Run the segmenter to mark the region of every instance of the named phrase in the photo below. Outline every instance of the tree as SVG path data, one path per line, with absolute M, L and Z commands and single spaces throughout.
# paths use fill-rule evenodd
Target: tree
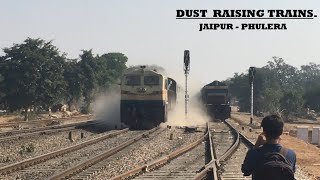
M 80 62 L 79 62 L 82 73 L 83 83 L 83 94 L 85 105 L 83 108 L 83 112 L 90 112 L 90 105 L 93 100 L 95 93 L 103 92 L 111 87 L 111 85 L 115 84 L 120 77 L 123 72 L 126 68 L 127 57 L 121 53 L 110 53 L 104 54 L 100 56 L 99 55 L 95 56 L 92 54 L 92 50 L 86 51 L 84 50 L 82 55 L 80 55 Z
M 16 44 L 12 47 L 3 49 L 5 54 L 1 59 L 0 66 L 0 71 L 4 77 L 1 83 L 5 96 L 2 100 L 2 103 L 11 111 L 23 108 L 25 112 L 25 120 L 28 120 L 28 109 L 32 106 L 50 106 L 56 101 L 62 98 L 61 94 L 65 93 L 64 92 L 63 66 L 65 58 L 63 54 L 61 55 L 56 47 L 52 45 L 51 41 L 47 42 L 41 39 L 35 39 L 27 38 L 22 44 Z
M 281 106 L 284 111 L 284 115 L 285 115 L 287 119 L 290 114 L 296 114 L 301 113 L 304 103 L 303 97 L 303 93 L 301 91 L 293 90 L 286 90 L 283 95 L 280 102 L 281 102 Z
M 84 86 L 83 81 L 84 77 L 81 70 L 80 65 L 77 61 L 78 60 L 70 60 L 66 62 L 66 64 L 64 73 L 64 77 L 66 82 L 66 91 L 65 98 L 68 105 L 70 111 L 71 106 L 81 98 L 82 96 Z
M 249 79 L 248 74 L 245 74 L 243 73 L 239 75 L 238 73 L 235 73 L 234 77 L 225 82 L 229 85 L 230 96 L 237 100 L 240 108 L 240 111 L 249 111 L 250 109 L 250 92 Z
M 265 68 L 269 69 L 273 75 L 274 75 L 278 82 L 281 88 L 284 90 L 290 88 L 288 89 L 297 88 L 299 85 L 298 70 L 297 68 L 285 63 L 283 59 L 278 57 L 273 57 L 273 61 L 268 61 L 268 65 L 263 68 Z
M 302 86 L 307 89 L 314 88 L 312 87 L 317 86 L 318 82 L 320 82 L 320 64 L 310 63 L 309 64 L 301 66 L 301 70 L 299 72 L 300 81 L 301 85 Z
M 254 80 L 254 113 L 260 112 L 271 113 L 283 112 L 288 117 L 290 114 L 303 115 L 299 112 L 303 112 L 303 108 L 309 107 L 314 110 L 320 111 L 320 69 L 320 65 L 313 63 L 301 66 L 301 70 L 286 63 L 285 63 L 283 59 L 278 57 L 273 57 L 273 61 L 269 61 L 267 65 L 261 68 L 256 68 L 256 72 Z M 231 96 L 239 101 L 240 111 L 249 111 L 250 99 L 250 92 L 248 80 L 248 74 L 236 74 L 228 80 Z
M 83 84 L 83 90 L 82 94 L 84 98 L 84 102 L 85 102 L 82 112 L 87 113 L 90 111 L 90 105 L 93 100 L 94 92 L 94 90 L 97 84 L 97 79 L 96 75 L 98 72 L 99 67 L 98 66 L 96 59 L 93 55 L 91 50 L 83 50 L 81 55 L 80 56 L 80 66 L 82 74 L 83 80 L 82 78 Z
M 99 91 L 104 91 L 110 87 L 113 84 L 117 83 L 118 78 L 119 79 L 123 72 L 126 68 L 127 57 L 124 54 L 120 53 L 107 53 L 96 57 L 99 69 L 96 75 L 99 89 Z
M 319 84 L 315 85 L 311 88 L 308 88 L 305 93 L 303 97 L 304 97 L 305 103 L 306 104 L 305 106 L 311 109 L 319 112 L 320 111 L 320 82 L 318 82 Z
M 100 59 L 106 63 L 106 66 L 112 77 L 116 78 L 120 77 L 123 72 L 127 67 L 126 68 L 126 63 L 128 59 L 124 54 L 120 53 L 106 53 L 108 54 L 103 54 Z

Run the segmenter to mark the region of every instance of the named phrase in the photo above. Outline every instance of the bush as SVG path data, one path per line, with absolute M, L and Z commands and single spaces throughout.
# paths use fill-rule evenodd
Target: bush
M 19 150 L 19 154 L 22 155 L 32 153 L 34 152 L 35 148 L 33 144 L 29 144 L 25 146 L 26 145 L 23 145 L 21 146 L 21 150 Z

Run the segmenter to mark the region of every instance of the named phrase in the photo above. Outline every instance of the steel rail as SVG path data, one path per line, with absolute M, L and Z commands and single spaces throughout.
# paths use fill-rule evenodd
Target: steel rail
M 90 119 L 92 120 L 86 120 L 74 123 L 67 124 L 61 125 L 56 125 L 43 127 L 27 129 L 16 130 L 6 131 L 0 132 L 0 136 L 11 135 L 22 133 L 24 133 L 38 131 L 53 129 L 66 128 L 66 127 L 79 126 L 84 126 L 97 123 L 99 122 L 96 120 Z
M 254 144 L 251 140 L 250 140 L 244 135 L 237 130 L 236 129 L 236 128 L 232 126 L 229 122 L 225 121 L 226 123 L 236 131 L 238 132 L 242 141 L 244 141 L 244 142 L 249 148 L 253 148 Z M 230 119 L 235 119 L 233 117 Z
M 80 149 L 89 145 L 94 144 L 105 139 L 115 136 L 128 131 L 130 129 L 122 129 L 124 130 L 120 130 L 113 133 L 109 133 L 103 136 L 92 139 L 81 143 L 76 145 L 65 148 L 52 152 L 45 154 L 19 162 L 9 165 L 5 166 L 0 168 L 0 174 L 4 174 L 2 175 L 8 174 L 15 171 L 26 168 L 27 167 L 46 161 L 55 157 L 57 157 L 70 152 Z
M 47 119 L 39 120 L 24 121 L 18 122 L 12 122 L 4 123 L 0 123 L 0 128 L 5 127 L 9 127 L 16 126 L 24 124 L 34 124 L 45 123 L 49 123 L 53 121 L 68 121 L 74 119 L 81 118 L 85 118 L 86 116 L 87 120 L 92 118 L 94 116 L 90 115 L 79 115 L 81 116 L 77 116 L 62 118 Z
M 217 171 L 219 166 L 220 168 L 220 161 L 222 161 L 226 159 L 228 157 L 234 152 L 241 142 L 242 141 L 250 148 L 251 148 L 255 145 L 252 142 L 232 126 L 229 122 L 225 121 L 224 121 L 233 131 L 236 135 L 236 139 L 234 143 L 221 157 L 217 158 L 214 156 L 215 158 L 206 165 L 204 170 L 197 174 L 195 178 L 197 180 L 203 179 L 207 176 L 211 174 L 214 180 L 218 180 L 218 178 Z M 213 148 L 214 146 L 214 145 L 211 140 L 210 143 L 210 145 L 211 143 Z
M 216 160 L 216 164 L 219 168 L 220 166 L 220 161 L 223 161 L 233 153 L 237 148 L 240 144 L 240 135 L 238 131 L 232 126 L 228 122 L 224 121 L 224 122 L 233 132 L 234 134 L 235 132 L 235 141 L 231 147 L 220 157 Z
M 76 128 L 81 127 L 97 124 L 102 123 L 94 120 L 90 120 L 90 121 L 81 122 L 70 124 L 60 126 L 62 125 L 39 128 L 24 130 L 17 130 L 13 132 L 6 132 L 0 133 L 0 135 L 7 135 L 7 137 L 0 137 L 0 142 L 2 141 L 14 139 L 22 138 L 39 134 L 47 133 L 58 132 L 76 129 Z M 10 134 L 14 133 L 13 134 L 13 135 Z
M 225 159 L 218 159 L 217 161 L 218 163 L 218 160 L 223 161 L 221 160 L 226 160 L 226 158 L 231 156 L 232 152 L 233 153 L 237 154 L 237 156 L 241 156 L 245 155 L 243 153 L 241 154 L 237 153 L 240 151 L 235 151 L 237 148 L 241 146 L 242 143 L 249 149 L 253 147 L 253 143 L 236 129 L 236 128 L 229 123 L 230 122 L 225 121 L 225 122 L 233 131 L 237 133 L 237 139 L 239 139 L 239 144 L 234 150 L 234 151 L 230 152 L 231 153 L 223 158 Z M 240 170 L 238 173 L 240 174 L 235 174 L 231 176 L 223 173 L 221 175 L 220 173 L 220 178 L 223 179 L 252 179 L 249 177 L 243 177 L 243 176 Z M 224 171 L 228 172 L 228 170 L 224 169 Z M 232 159 L 231 160 L 232 162 Z
M 210 151 L 211 161 L 205 165 L 205 168 L 194 177 L 195 180 L 199 180 L 203 179 L 208 176 L 214 178 L 212 179 L 217 179 L 217 168 L 215 163 L 216 159 L 216 157 L 214 151 L 214 146 L 211 133 L 208 125 L 208 129 L 209 135 L 208 133 L 209 141 Z
M 75 174 L 89 167 L 106 158 L 111 156 L 124 149 L 130 145 L 138 141 L 143 138 L 159 129 L 159 127 L 156 127 L 135 137 L 130 140 L 126 141 L 126 142 L 119 145 L 102 153 L 95 156 L 94 157 L 80 163 L 64 171 L 49 178 L 49 180 L 53 180 L 64 179 L 74 175 Z
M 183 154 L 188 151 L 189 151 L 197 146 L 202 142 L 204 141 L 207 136 L 208 138 L 209 132 L 207 127 L 207 131 L 202 137 L 186 146 L 183 147 L 173 152 L 154 161 L 146 165 L 143 165 L 135 168 L 122 174 L 115 177 L 111 178 L 111 180 L 120 180 L 125 179 L 138 174 L 146 172 L 151 171 L 159 167 L 164 165 L 173 159 Z
M 240 143 L 240 133 L 232 126 L 228 122 L 224 121 L 227 126 L 232 130 L 236 137 L 235 141 L 230 147 L 222 156 L 218 158 L 216 157 L 210 162 L 206 165 L 205 169 L 198 173 L 195 179 L 199 180 L 205 178 L 206 176 L 211 174 L 214 180 L 217 180 L 218 178 L 217 171 L 220 166 L 220 161 L 223 161 L 233 153 L 239 145 Z M 212 142 L 212 147 L 214 147 L 214 145 Z

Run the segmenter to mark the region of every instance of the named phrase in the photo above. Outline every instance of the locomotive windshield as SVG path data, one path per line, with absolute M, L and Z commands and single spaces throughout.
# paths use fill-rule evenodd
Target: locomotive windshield
M 159 76 L 145 76 L 144 79 L 144 85 L 159 85 Z
M 131 75 L 132 76 L 126 76 L 126 85 L 132 85 L 130 86 L 140 85 L 140 76 L 136 75 L 135 76 Z

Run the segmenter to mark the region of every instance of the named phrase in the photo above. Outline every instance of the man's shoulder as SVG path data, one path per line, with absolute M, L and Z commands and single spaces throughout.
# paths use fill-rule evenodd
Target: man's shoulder
M 296 154 L 294 150 L 289 148 L 283 147 L 286 148 L 288 151 L 288 153 L 295 154 Z
M 257 148 L 253 148 L 248 151 L 248 154 L 252 155 L 256 155 L 263 154 L 267 153 L 271 151 L 271 152 L 275 152 L 280 150 L 282 148 L 286 149 L 288 155 L 293 156 L 295 157 L 296 155 L 295 151 L 289 148 L 287 148 L 279 144 L 276 145 L 271 147 L 266 146 L 262 146 Z
M 281 146 L 281 148 L 286 149 L 284 150 L 288 153 L 287 154 L 291 155 L 296 156 L 296 154 L 294 150 L 286 147 L 285 146 Z
M 292 159 L 290 160 L 295 160 L 296 158 L 296 154 L 294 150 L 284 147 L 283 148 L 287 149 L 287 152 L 286 157 Z

